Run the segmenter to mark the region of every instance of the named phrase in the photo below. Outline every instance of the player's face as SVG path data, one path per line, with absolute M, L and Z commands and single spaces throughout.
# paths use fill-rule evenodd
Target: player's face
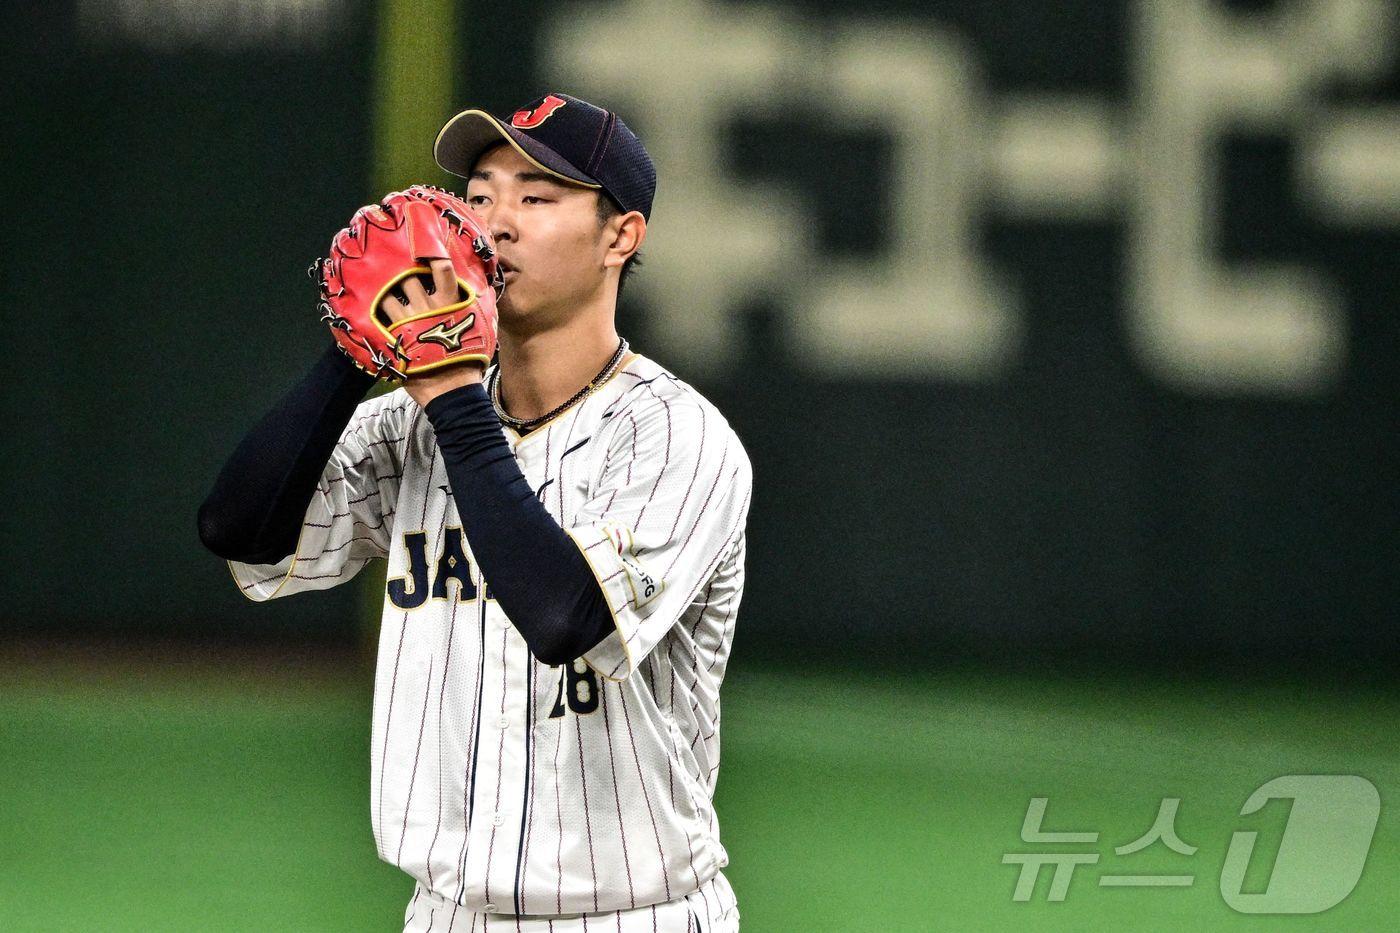
M 474 166 L 465 197 L 477 215 L 486 221 L 505 269 L 506 290 L 499 307 L 500 322 L 507 328 L 543 327 L 563 319 L 598 298 L 604 286 L 608 235 L 597 219 L 597 196 L 594 190 L 570 185 L 541 171 L 505 142 L 486 152 Z

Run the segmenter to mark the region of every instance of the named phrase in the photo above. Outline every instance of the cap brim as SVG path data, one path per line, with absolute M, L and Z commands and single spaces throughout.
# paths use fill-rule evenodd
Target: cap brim
M 568 183 L 594 189 L 603 188 L 600 183 L 581 172 L 556 152 L 528 135 L 505 124 L 485 111 L 470 109 L 457 114 L 442 127 L 434 143 L 434 158 L 439 166 L 450 173 L 467 178 L 481 153 L 504 140 L 523 157 L 539 169 Z

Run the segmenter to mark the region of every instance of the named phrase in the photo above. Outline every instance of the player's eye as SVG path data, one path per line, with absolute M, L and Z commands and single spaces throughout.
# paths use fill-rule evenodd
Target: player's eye
M 527 203 L 547 203 L 547 199 L 537 196 L 525 196 L 521 199 Z
M 469 195 L 466 200 L 469 205 L 478 206 L 485 203 L 487 199 L 482 195 Z

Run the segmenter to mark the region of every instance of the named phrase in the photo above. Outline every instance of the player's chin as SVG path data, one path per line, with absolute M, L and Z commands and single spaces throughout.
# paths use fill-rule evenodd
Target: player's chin
M 498 306 L 498 329 L 507 333 L 516 338 L 522 338 L 545 329 L 549 326 L 549 317 L 533 305 L 526 306 L 524 302 L 517 299 L 514 303 L 503 300 Z
M 507 291 L 497 303 L 497 316 L 500 323 L 508 324 L 529 318 L 528 308 L 519 296 L 513 296 Z
M 567 320 L 576 303 L 564 301 L 560 296 L 552 292 L 539 292 L 526 285 L 513 291 L 508 287 L 497 305 L 498 325 L 518 337 L 552 328 Z

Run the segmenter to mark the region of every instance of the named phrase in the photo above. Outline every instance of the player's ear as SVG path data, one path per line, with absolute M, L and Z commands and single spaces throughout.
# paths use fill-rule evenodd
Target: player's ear
M 620 267 L 634 254 L 640 249 L 645 238 L 647 225 L 645 217 L 639 211 L 631 211 L 616 218 L 606 226 L 605 230 L 611 231 L 612 240 L 608 247 L 604 262 L 605 267 Z

